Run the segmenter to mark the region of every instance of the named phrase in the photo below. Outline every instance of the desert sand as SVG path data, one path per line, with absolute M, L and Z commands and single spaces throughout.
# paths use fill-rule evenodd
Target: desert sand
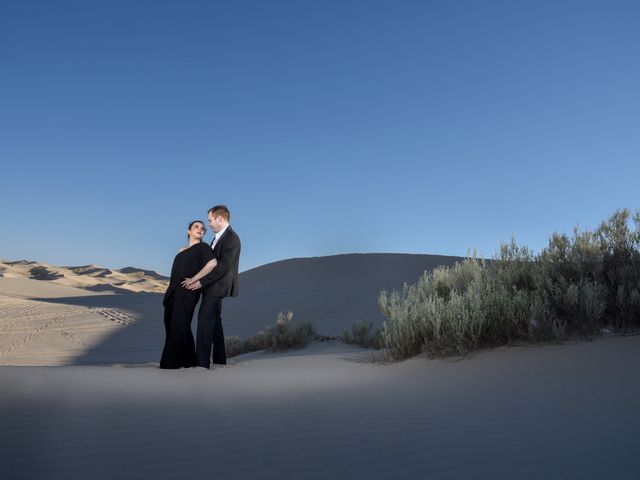
M 334 342 L 315 342 L 306 349 L 282 353 L 257 352 L 231 358 L 228 365 L 205 369 L 159 370 L 158 363 L 164 337 L 160 293 L 131 293 L 97 292 L 40 280 L 0 277 L 0 479 L 78 479 L 147 478 L 296 479 L 354 478 L 371 479 L 424 478 L 637 478 L 636 456 L 640 453 L 640 375 L 635 367 L 640 361 L 640 336 L 610 337 L 591 342 L 489 349 L 461 359 L 435 360 L 419 357 L 397 363 L 379 363 L 380 352 Z M 327 268 L 297 283 L 284 273 L 309 267 L 291 260 L 259 272 L 272 290 L 264 304 L 257 300 L 242 315 L 267 304 L 280 309 L 289 284 L 301 307 L 321 289 L 324 274 L 329 288 L 335 288 L 328 280 L 340 272 L 340 258 L 329 261 L 309 260 Z M 321 334 L 331 334 L 349 326 L 351 319 L 337 314 L 341 308 L 362 313 L 371 307 L 370 288 L 354 288 L 348 302 L 343 295 L 348 281 L 367 272 L 365 258 L 345 256 L 343 275 L 333 296 L 327 289 L 325 318 L 320 311 L 315 321 Z M 227 335 L 247 335 L 274 319 L 244 317 L 244 323 L 223 315 Z M 247 295 L 258 294 L 259 281 L 245 281 Z M 404 274 L 396 270 L 395 282 L 403 281 Z M 377 267 L 385 263 L 374 257 Z
M 636 366 L 640 357 L 640 337 L 611 338 L 589 343 L 547 347 L 523 347 L 485 351 L 464 360 L 430 360 L 418 358 L 392 365 L 370 363 L 371 351 L 333 344 L 315 344 L 303 351 L 281 354 L 256 353 L 233 358 L 229 365 L 209 370 L 163 371 L 151 366 L 0 367 L 0 426 L 0 478 L 74 479 L 149 478 L 167 479 L 192 477 L 233 479 L 418 478 L 637 478 L 637 456 L 640 446 L 639 380 Z

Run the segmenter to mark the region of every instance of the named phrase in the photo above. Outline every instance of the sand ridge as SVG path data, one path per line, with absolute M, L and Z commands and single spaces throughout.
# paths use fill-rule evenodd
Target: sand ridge
M 117 270 L 113 270 L 94 265 L 74 266 L 55 266 L 45 263 L 25 260 L 9 261 L 0 260 L 0 277 L 32 279 L 59 285 L 63 285 L 95 291 L 122 292 L 164 292 L 168 285 L 168 278 L 152 271 L 128 267 Z

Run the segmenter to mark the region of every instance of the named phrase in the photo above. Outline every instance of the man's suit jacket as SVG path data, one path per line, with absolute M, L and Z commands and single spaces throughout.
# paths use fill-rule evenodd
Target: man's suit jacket
M 217 266 L 207 275 L 200 280 L 205 295 L 219 297 L 234 297 L 238 295 L 238 277 L 239 261 L 241 246 L 240 239 L 233 229 L 229 226 L 218 240 L 213 250 L 213 253 L 218 262 Z

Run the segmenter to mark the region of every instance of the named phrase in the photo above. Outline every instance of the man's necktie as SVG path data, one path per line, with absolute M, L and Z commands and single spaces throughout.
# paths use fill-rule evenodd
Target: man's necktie
M 213 243 L 215 242 L 216 238 L 216 236 L 214 236 L 212 241 L 211 242 L 210 246 L 213 247 Z

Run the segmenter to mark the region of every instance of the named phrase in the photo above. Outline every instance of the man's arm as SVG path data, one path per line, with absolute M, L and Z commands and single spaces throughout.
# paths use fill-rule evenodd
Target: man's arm
M 198 281 L 213 270 L 217 264 L 217 259 L 212 259 L 195 275 L 193 277 L 184 279 L 181 283 L 181 286 L 187 288 Z
M 226 240 L 221 247 L 220 255 L 218 259 L 218 264 L 211 272 L 199 280 L 203 288 L 225 276 L 230 270 L 233 264 L 238 264 L 240 252 L 240 241 L 238 236 L 234 235 Z

